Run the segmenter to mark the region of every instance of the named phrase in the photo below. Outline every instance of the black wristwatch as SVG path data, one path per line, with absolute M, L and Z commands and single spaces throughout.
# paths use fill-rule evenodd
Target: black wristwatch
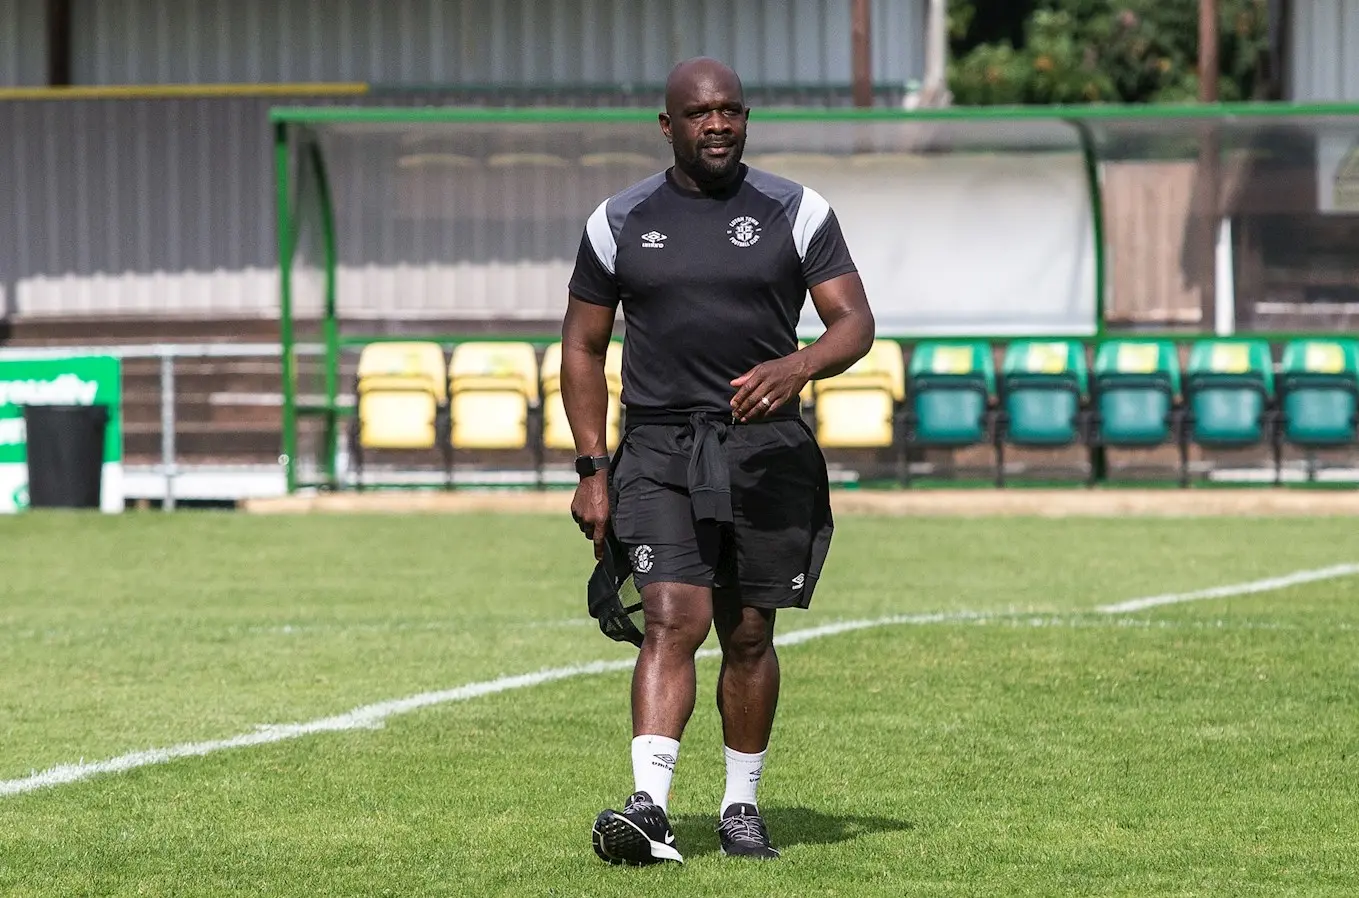
M 578 456 L 575 461 L 575 471 L 582 478 L 590 477 L 599 471 L 607 469 L 610 464 L 610 456 L 606 454 L 597 456 Z

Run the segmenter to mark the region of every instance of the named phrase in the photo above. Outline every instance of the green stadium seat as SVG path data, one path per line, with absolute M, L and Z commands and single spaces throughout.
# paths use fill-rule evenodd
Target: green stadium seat
M 907 394 L 905 418 L 905 442 L 907 451 L 914 447 L 958 448 L 982 443 L 991 439 L 993 427 L 992 404 L 996 389 L 996 378 L 991 347 L 985 342 L 921 341 L 913 349 L 907 380 Z M 909 463 L 906 476 L 909 481 Z
M 1123 448 L 1145 448 L 1159 446 L 1172 441 L 1185 448 L 1179 438 L 1183 423 L 1183 414 L 1178 402 L 1181 392 L 1181 373 L 1178 354 L 1173 343 L 1163 340 L 1118 339 L 1103 343 L 1096 353 L 1092 382 L 1094 409 L 1090 437 L 1091 446 Z M 1181 471 L 1186 468 L 1182 458 Z
M 1185 391 L 1188 416 L 1183 439 L 1205 447 L 1236 448 L 1246 447 L 1270 440 L 1275 444 L 1277 469 L 1277 442 L 1271 433 L 1274 422 L 1273 404 L 1275 396 L 1273 366 L 1269 344 L 1263 340 L 1206 339 L 1198 341 L 1192 346 L 1186 374 Z M 1182 472 L 1182 482 L 1187 482 L 1187 472 Z
M 1000 379 L 1001 419 L 996 431 L 998 460 L 997 485 L 1004 485 L 1003 446 L 1007 444 L 1034 447 L 1060 447 L 1079 442 L 1086 437 L 1088 428 L 1083 405 L 1089 394 L 1089 373 L 1083 345 L 1075 340 L 1019 340 L 1007 346 Z
M 1359 405 L 1359 342 L 1349 339 L 1311 339 L 1291 341 L 1284 348 L 1278 386 L 1283 441 L 1307 449 L 1331 448 L 1355 445 Z

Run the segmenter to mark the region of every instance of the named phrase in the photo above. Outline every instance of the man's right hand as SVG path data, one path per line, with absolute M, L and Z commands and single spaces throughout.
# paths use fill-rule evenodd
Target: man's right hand
M 585 536 L 593 541 L 596 561 L 601 560 L 604 549 L 604 539 L 609 517 L 608 474 L 607 470 L 603 470 L 581 480 L 575 492 L 571 506 L 572 516 Z

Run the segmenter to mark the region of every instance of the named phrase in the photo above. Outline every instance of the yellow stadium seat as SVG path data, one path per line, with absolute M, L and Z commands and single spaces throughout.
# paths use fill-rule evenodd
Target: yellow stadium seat
M 895 443 L 895 423 L 898 407 L 905 399 L 905 380 L 904 359 L 899 344 L 890 340 L 876 340 L 865 356 L 841 374 L 815 382 L 814 401 L 817 439 L 824 446 L 835 448 L 867 448 L 890 447 Z
M 370 343 L 361 351 L 357 375 L 357 404 L 358 444 L 365 448 L 413 449 L 434 447 L 437 443 L 436 422 L 438 409 L 446 397 L 443 378 L 444 360 L 442 351 L 437 344 L 417 342 Z
M 575 444 L 561 397 L 560 371 L 562 347 L 559 342 L 548 346 L 542 362 L 544 447 L 548 449 L 574 451 Z M 621 414 L 621 344 L 614 340 L 610 345 L 606 358 L 605 372 L 609 398 L 606 426 L 606 440 L 609 447 L 617 447 Z
M 888 447 L 894 444 L 894 431 L 893 422 L 894 408 L 890 394 L 882 389 L 835 389 L 822 394 L 817 398 L 816 415 L 818 439 L 822 446 L 834 448 L 857 448 Z
M 538 368 L 535 350 L 530 343 L 500 342 L 467 342 L 455 347 L 449 365 L 449 385 L 452 445 L 459 449 L 517 449 L 529 446 L 529 410 L 538 404 Z
M 356 377 L 357 405 L 350 433 L 352 453 L 361 488 L 364 449 L 429 449 L 440 445 L 440 413 L 446 401 L 443 351 L 436 343 L 413 342 L 377 342 L 366 345 L 361 352 Z

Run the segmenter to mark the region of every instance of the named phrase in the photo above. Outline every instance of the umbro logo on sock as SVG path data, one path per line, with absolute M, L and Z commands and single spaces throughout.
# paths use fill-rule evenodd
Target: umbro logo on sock
M 668 770 L 673 769 L 677 760 L 676 756 L 669 754 L 655 754 L 653 763 L 655 766 L 662 767 Z

